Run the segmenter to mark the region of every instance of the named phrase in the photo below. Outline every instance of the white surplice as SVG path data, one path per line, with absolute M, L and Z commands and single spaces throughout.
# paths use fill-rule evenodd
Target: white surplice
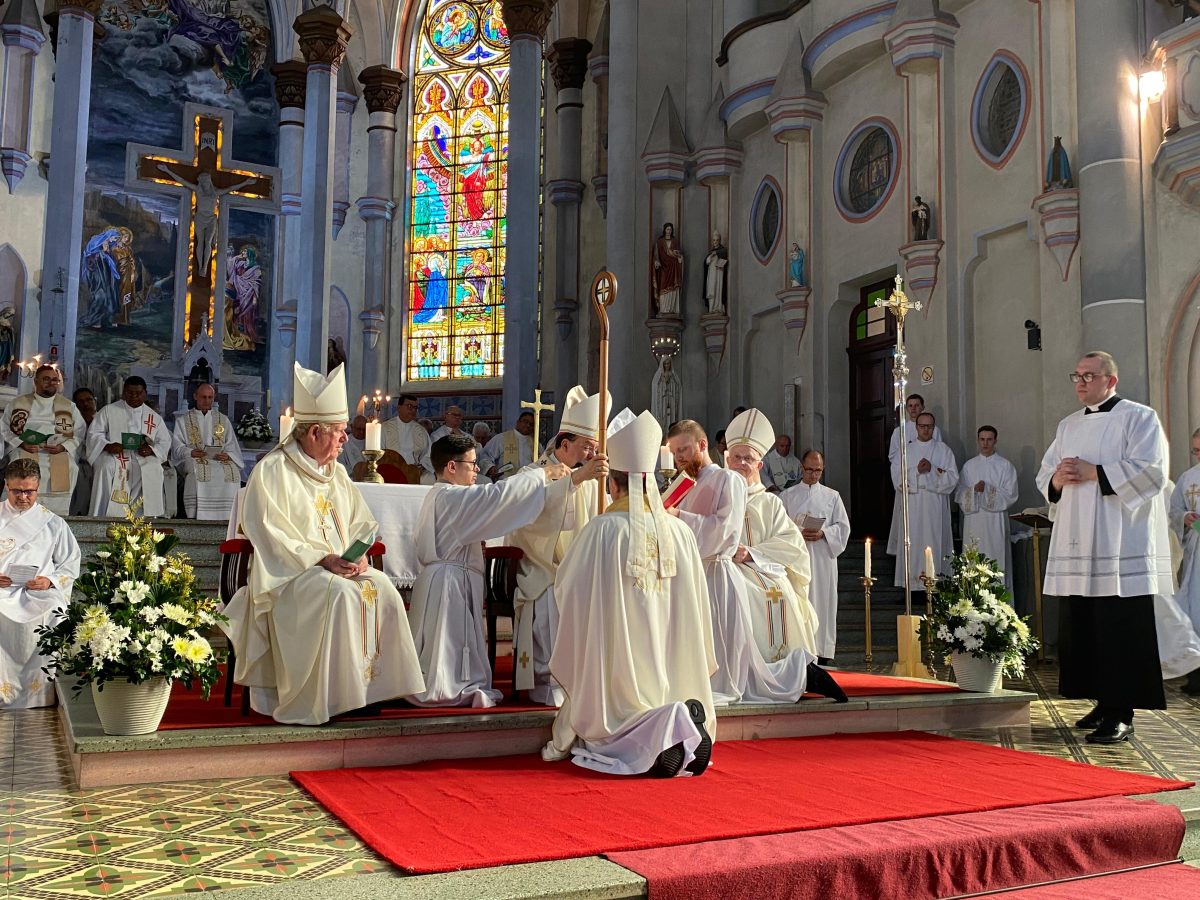
M 769 662 L 780 660 L 793 650 L 802 649 L 817 657 L 817 638 L 818 616 L 809 600 L 811 569 L 808 549 L 798 527 L 788 516 L 778 496 L 767 492 L 760 481 L 748 486 L 746 510 L 741 541 L 750 554 L 745 562 L 736 565 L 745 582 L 752 633 L 761 654 Z
M 409 618 L 427 689 L 409 700 L 419 706 L 495 706 L 502 694 L 492 687 L 492 676 L 487 657 L 483 616 L 485 574 L 482 542 L 508 534 L 533 522 L 543 509 L 547 490 L 544 467 L 531 467 L 496 485 L 457 486 L 438 481 L 429 491 L 421 507 L 416 535 L 418 555 L 422 567 L 413 589 Z
M 59 516 L 68 516 L 79 473 L 78 459 L 85 440 L 87 425 L 74 403 L 59 396 L 44 398 L 31 393 L 14 399 L 0 419 L 0 437 L 5 442 L 8 463 L 21 457 L 38 460 L 40 472 L 39 501 Z M 44 444 L 63 446 L 63 453 L 53 454 L 44 452 L 28 453 L 20 449 L 22 432 L 31 429 L 49 437 Z M 52 467 L 59 459 L 66 468 L 65 474 L 68 482 L 61 490 L 55 491 Z M 18 400 L 21 410 L 13 409 Z M 28 416 L 22 415 L 27 404 Z M 21 430 L 14 431 L 14 424 Z
M 898 557 L 903 541 L 903 529 L 902 512 L 899 493 L 895 495 L 894 502 L 893 514 L 886 551 L 890 554 Z M 889 464 L 893 471 L 898 467 L 900 456 L 900 447 L 899 443 L 900 427 L 895 427 L 890 437 L 888 458 Z M 907 444 L 907 453 L 911 454 L 913 445 L 917 440 L 916 423 L 906 418 L 904 424 L 905 433 Z M 939 426 L 934 425 L 933 440 L 941 442 L 942 438 Z
M 381 445 L 384 450 L 394 450 L 409 464 L 419 466 L 432 482 L 434 471 L 430 455 L 432 439 L 430 434 L 415 420 L 405 423 L 396 416 L 383 423 L 381 430 Z
M 831 659 L 835 657 L 837 632 L 838 590 L 838 557 L 845 551 L 850 533 L 850 523 L 842 500 L 838 492 L 820 483 L 810 486 L 803 482 L 781 493 L 780 498 L 789 517 L 799 525 L 806 515 L 824 519 L 822 539 L 807 542 L 811 562 L 812 578 L 809 587 L 809 598 L 816 612 L 818 623 L 816 654 L 820 657 Z
M 738 473 L 712 465 L 700 468 L 695 485 L 679 505 L 679 518 L 693 530 L 704 566 L 712 619 L 714 652 L 718 669 L 711 678 L 714 701 L 720 705 L 741 702 L 753 703 L 794 702 L 800 699 L 806 686 L 807 666 L 815 657 L 803 650 L 796 650 L 776 662 L 768 663 L 760 652 L 753 636 L 744 579 L 732 560 L 739 545 L 746 512 L 747 487 L 744 478 Z
M 89 516 L 124 517 L 127 503 L 121 499 L 121 492 L 128 493 L 129 502 L 143 499 L 142 513 L 148 517 L 161 516 L 165 513 L 163 486 L 164 482 L 163 463 L 168 462 L 172 443 L 171 435 L 160 416 L 147 405 L 131 408 L 122 400 L 116 400 L 99 410 L 87 432 L 86 455 L 93 468 L 93 485 Z M 104 448 L 111 443 L 121 443 L 123 432 L 147 435 L 153 454 L 144 457 L 133 451 L 122 451 L 116 454 L 108 453 Z
M 1036 482 L 1050 503 L 1050 518 L 1054 520 L 1043 591 L 1054 596 L 1115 596 L 1174 595 L 1165 494 L 1168 467 L 1166 439 L 1154 409 L 1122 398 L 1109 411 L 1086 414 L 1082 408 L 1060 421 L 1054 441 L 1045 453 Z M 1060 461 L 1075 456 L 1102 467 L 1114 495 L 1103 496 L 1098 480 L 1065 485 L 1057 501 L 1051 500 L 1051 480 Z
M 24 512 L 16 511 L 8 501 L 0 503 L 0 572 L 8 572 L 12 565 L 37 566 L 37 575 L 49 578 L 52 587 L 42 591 L 28 590 L 23 583 L 0 589 L 0 709 L 19 709 L 51 705 L 54 701 L 54 689 L 42 669 L 49 662 L 37 652 L 37 627 L 52 624 L 66 607 L 80 567 L 80 551 L 72 533 L 64 520 L 44 506 L 36 505 Z
M 781 456 L 773 447 L 763 458 L 762 479 L 767 488 L 773 486 L 779 490 L 785 489 L 789 483 L 793 483 L 800 481 L 802 468 L 801 461 L 791 452 L 785 457 Z
M 997 562 L 1004 572 L 1006 586 L 1012 591 L 1012 558 L 1008 510 L 1016 501 L 1018 495 L 1017 472 L 1011 462 L 996 453 L 989 456 L 978 455 L 965 463 L 960 471 L 959 483 L 955 497 L 963 513 L 962 528 L 962 544 L 965 549 L 974 543 L 983 555 Z M 983 491 L 976 491 L 975 486 L 980 482 L 984 483 Z
M 910 538 L 910 582 L 914 590 L 922 591 L 926 589 L 920 577 L 925 567 L 924 548 L 931 547 L 936 571 L 927 575 L 944 574 L 949 570 L 945 558 L 954 552 L 950 518 L 949 499 L 956 489 L 959 481 L 957 467 L 952 453 L 946 445 L 935 439 L 927 442 L 914 441 L 909 445 L 907 453 L 908 472 Z M 900 501 L 901 473 L 899 455 L 892 466 L 892 482 L 897 491 L 897 505 Z M 895 586 L 904 587 L 903 559 L 896 559 Z M 928 459 L 932 468 L 927 473 L 918 473 L 918 466 L 922 459 Z M 903 537 L 901 531 L 899 550 L 903 549 Z
M 231 422 L 224 414 L 215 408 L 205 412 L 193 409 L 177 417 L 173 428 L 174 438 L 171 452 L 172 462 L 185 479 L 183 497 L 186 515 L 191 519 L 227 521 L 240 486 L 243 463 L 242 452 Z M 191 455 L 193 450 L 204 450 L 219 446 L 231 458 L 227 463 L 208 458 L 196 458 Z
M 716 667 L 703 571 L 695 539 L 687 527 L 665 516 L 661 518 L 657 541 L 672 540 L 677 574 L 663 579 L 655 567 L 639 581 L 626 572 L 631 530 L 628 498 L 620 498 L 601 516 L 593 518 L 573 541 L 556 573 L 555 592 L 562 616 L 550 668 L 568 695 L 555 719 L 552 741 L 542 750 L 545 760 L 563 759 L 570 753 L 577 765 L 612 774 L 639 774 L 650 770 L 661 751 L 683 742 L 687 766 L 702 738 L 686 709 L 685 700 L 696 699 L 705 707 L 708 734 L 716 736 L 714 703 L 709 680 Z
M 341 554 L 359 540 L 369 543 L 375 540 L 377 525 L 360 493 L 337 462 L 321 468 L 291 439 L 262 458 L 252 472 L 242 502 L 239 525 L 255 548 L 248 583 L 233 596 L 225 611 L 230 623 L 223 626 L 237 652 L 235 682 L 251 687 L 251 707 L 284 723 L 317 725 L 342 712 L 419 692 L 424 685 L 400 595 L 383 572 L 370 568 L 353 579 L 333 574 L 318 564 L 327 554 Z
M 1189 513 L 1200 513 L 1200 463 L 1183 473 L 1170 496 L 1169 515 L 1171 527 L 1182 543 L 1183 559 L 1179 574 L 1179 586 L 1175 599 L 1196 630 L 1200 632 L 1200 533 L 1194 527 L 1184 525 L 1184 518 Z

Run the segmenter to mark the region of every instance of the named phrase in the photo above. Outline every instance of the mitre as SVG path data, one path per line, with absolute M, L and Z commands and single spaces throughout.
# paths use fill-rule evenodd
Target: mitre
M 600 394 L 588 395 L 582 386 L 577 385 L 570 390 L 565 398 L 562 415 L 558 431 L 588 438 L 595 441 L 599 441 Z M 605 422 L 611 409 L 611 395 L 606 392 L 607 402 L 605 412 Z
M 303 368 L 299 363 L 294 363 L 294 415 L 296 423 L 335 423 L 349 421 L 347 393 L 343 363 L 327 375 Z
M 628 424 L 608 437 L 606 449 L 610 469 L 631 473 L 654 473 L 658 467 L 660 445 L 662 441 L 662 428 L 650 411 L 644 411 Z
M 739 414 L 726 428 L 725 437 L 727 451 L 738 445 L 749 445 L 761 455 L 765 455 L 775 444 L 775 435 L 772 425 L 763 413 L 754 407 Z

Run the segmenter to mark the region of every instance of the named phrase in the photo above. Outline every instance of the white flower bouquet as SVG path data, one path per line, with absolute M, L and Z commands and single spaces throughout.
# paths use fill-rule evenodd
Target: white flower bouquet
M 234 428 L 235 433 L 240 440 L 266 443 L 271 441 L 274 436 L 270 423 L 257 409 L 253 408 L 245 413 Z
M 77 677 L 77 692 L 90 683 L 99 687 L 108 681 L 123 680 L 136 684 L 157 678 L 183 681 L 189 688 L 198 682 L 206 698 L 219 677 L 223 653 L 213 649 L 203 633 L 224 620 L 216 600 L 202 595 L 194 587 L 195 575 L 186 555 L 169 552 L 179 542 L 176 536 L 156 531 L 131 507 L 127 525 L 114 525 L 108 532 L 109 541 L 98 548 L 75 583 L 70 603 L 57 623 L 39 629 L 39 651 L 52 661 L 46 670 L 51 677 L 67 674 Z
M 943 655 L 954 651 L 1002 664 L 1004 674 L 1019 678 L 1025 671 L 1025 657 L 1037 649 L 1038 643 L 1031 635 L 1027 622 L 1016 614 L 1010 604 L 1011 596 L 1005 586 L 1003 574 L 998 565 L 972 547 L 951 558 L 951 575 L 939 577 L 932 603 L 931 627 L 937 652 Z

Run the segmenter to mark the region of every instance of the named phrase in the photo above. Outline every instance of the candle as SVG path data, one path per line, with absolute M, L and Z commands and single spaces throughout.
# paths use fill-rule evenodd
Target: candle
M 269 412 L 271 405 L 271 399 L 270 390 L 269 388 L 265 390 L 264 411 Z
M 668 470 L 674 468 L 674 462 L 672 453 L 667 446 L 660 447 L 659 464 L 660 470 Z
M 367 423 L 365 437 L 365 451 L 381 451 L 381 424 L 377 421 L 372 421 Z
M 286 440 L 291 434 L 294 424 L 294 419 L 292 415 L 292 408 L 288 407 L 284 413 L 280 415 L 279 427 L 280 443 Z
M 936 572 L 932 550 L 930 546 L 925 547 L 925 575 L 930 578 L 936 577 Z
M 356 415 L 364 415 L 367 400 L 367 396 L 363 395 L 358 402 L 356 409 Z
M 870 580 L 872 573 L 871 546 L 871 538 L 867 536 L 865 544 L 864 571 L 864 577 Z

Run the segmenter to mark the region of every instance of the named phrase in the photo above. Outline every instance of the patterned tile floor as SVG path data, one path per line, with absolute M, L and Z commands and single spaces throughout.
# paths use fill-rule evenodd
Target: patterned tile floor
M 90 896 L 153 897 L 178 896 L 246 886 L 280 884 L 294 878 L 313 879 L 393 870 L 295 785 L 283 778 L 252 778 L 78 791 L 72 788 L 68 752 L 59 733 L 54 709 L 0 713 L 0 860 L 4 897 L 55 900 Z M 1031 727 L 954 733 L 959 737 L 1106 766 L 1192 780 L 1200 779 L 1200 699 L 1181 694 L 1177 682 L 1168 686 L 1169 710 L 1138 714 L 1132 743 L 1106 748 L 1088 746 L 1070 724 L 1088 710 L 1088 703 L 1052 699 L 1058 675 L 1053 666 L 1041 666 L 1022 682 L 1008 684 L 1037 692 Z

